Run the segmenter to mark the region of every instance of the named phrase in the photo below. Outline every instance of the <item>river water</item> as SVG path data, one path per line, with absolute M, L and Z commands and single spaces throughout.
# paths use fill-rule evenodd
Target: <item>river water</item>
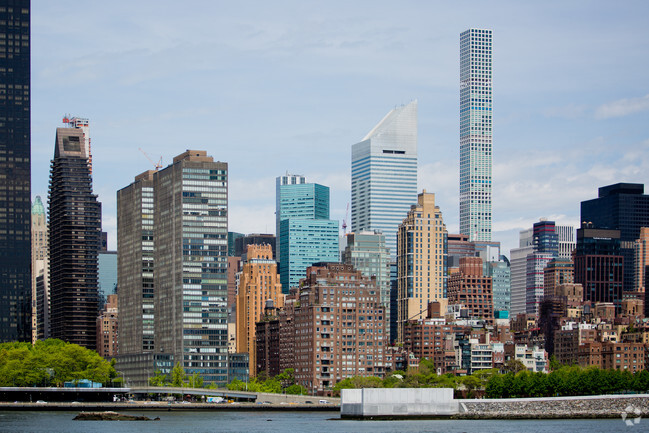
M 0 432 L 86 433 L 161 432 L 179 432 L 198 433 L 227 432 L 266 433 L 313 432 L 336 433 L 340 432 L 369 433 L 389 432 L 398 433 L 419 433 L 428 432 L 451 433 L 471 433 L 486 432 L 509 433 L 529 432 L 538 433 L 548 432 L 555 433 L 571 432 L 580 433 L 649 432 L 649 420 L 643 420 L 629 427 L 620 419 L 592 420 L 535 420 L 531 421 L 479 420 L 418 420 L 396 421 L 358 421 L 340 420 L 337 412 L 275 412 L 221 411 L 177 411 L 173 412 L 129 411 L 124 413 L 136 415 L 144 415 L 152 418 L 159 417 L 160 421 L 72 421 L 77 412 L 38 412 L 26 411 L 18 412 L 0 411 Z

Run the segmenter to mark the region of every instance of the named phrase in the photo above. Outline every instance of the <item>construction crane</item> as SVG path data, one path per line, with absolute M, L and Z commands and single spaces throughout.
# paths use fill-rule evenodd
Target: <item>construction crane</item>
M 145 151 L 141 148 L 139 148 L 140 152 L 153 164 L 156 170 L 160 170 L 162 167 L 162 157 L 160 157 L 157 163 L 153 161 Z
M 343 231 L 343 235 L 346 235 L 347 233 L 347 223 L 349 212 L 349 203 L 347 203 L 345 219 L 343 219 L 342 227 Z

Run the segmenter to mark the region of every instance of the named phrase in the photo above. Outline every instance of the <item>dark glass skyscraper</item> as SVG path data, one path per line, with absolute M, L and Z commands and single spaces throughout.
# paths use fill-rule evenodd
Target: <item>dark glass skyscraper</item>
M 83 145 L 84 135 L 82 129 L 70 128 L 58 128 L 56 134 L 54 158 L 51 163 L 49 198 L 49 225 L 51 336 L 93 349 L 96 347 L 96 321 L 98 310 L 98 256 L 101 240 L 101 206 L 92 190 L 92 182 L 87 150 Z
M 0 341 L 31 340 L 31 257 L 30 220 L 31 213 L 30 168 L 30 0 L 1 0 L 0 5 Z
M 644 184 L 619 183 L 599 188 L 598 198 L 581 202 L 581 221 L 590 225 L 594 228 L 620 230 L 620 253 L 624 258 L 624 291 L 634 291 L 634 243 L 640 236 L 640 227 L 649 227 L 649 195 L 644 194 Z
M 533 245 L 536 252 L 547 253 L 551 253 L 554 257 L 558 257 L 559 247 L 558 235 L 556 231 L 555 222 L 542 219 L 542 220 L 533 224 Z
M 583 285 L 583 297 L 585 301 L 614 303 L 618 312 L 621 306 L 622 296 L 623 272 L 624 268 L 623 257 L 620 253 L 620 230 L 615 230 L 592 228 L 584 224 L 577 232 L 577 241 L 575 253 L 574 272 L 574 282 Z

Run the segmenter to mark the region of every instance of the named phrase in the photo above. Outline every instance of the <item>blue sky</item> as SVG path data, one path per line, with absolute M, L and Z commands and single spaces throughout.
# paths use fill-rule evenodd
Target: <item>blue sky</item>
M 459 33 L 470 27 L 494 30 L 494 134 L 493 205 L 494 239 L 502 241 L 505 254 L 517 244 L 517 233 L 542 217 L 577 226 L 580 201 L 596 197 L 598 187 L 619 181 L 646 183 L 649 170 L 649 1 L 573 1 L 569 2 L 471 1 L 447 2 L 401 1 L 316 2 L 130 1 L 93 2 L 32 0 L 32 193 L 46 198 L 55 132 L 64 114 L 90 118 L 95 191 L 103 205 L 104 230 L 109 231 L 109 246 L 116 249 L 116 191 L 132 182 L 135 175 L 153 167 L 138 147 L 165 166 L 186 149 L 204 149 L 217 160 L 230 163 L 230 231 L 274 233 L 274 178 L 288 171 L 331 187 L 332 218 L 342 220 L 350 197 L 351 145 L 359 141 L 391 108 L 417 98 L 419 105 L 419 188 L 435 193 L 449 232 L 458 232 L 459 94 Z

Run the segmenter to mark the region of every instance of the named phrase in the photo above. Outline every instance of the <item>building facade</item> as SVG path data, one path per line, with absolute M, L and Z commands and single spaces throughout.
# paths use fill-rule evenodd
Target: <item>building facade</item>
M 397 230 L 417 196 L 417 100 L 391 110 L 359 143 L 352 145 L 351 190 L 351 215 L 353 232 L 380 230 L 386 236 L 386 244 L 390 251 L 394 262 L 396 258 L 396 236 Z
M 32 271 L 32 343 L 40 338 L 42 339 L 49 338 L 49 266 L 48 239 L 48 232 L 46 212 L 40 196 L 36 196 L 32 209 L 31 216 L 31 231 Z M 39 321 L 41 324 L 39 333 Z M 43 291 L 40 295 L 38 291 Z
M 644 184 L 619 183 L 599 188 L 598 198 L 581 202 L 581 221 L 588 223 L 594 228 L 620 230 L 620 253 L 624 258 L 624 291 L 634 291 L 634 243 L 640 236 L 641 227 L 649 227 L 649 195 L 644 194 Z
M 119 353 L 119 328 L 118 299 L 117 294 L 109 294 L 104 308 L 97 317 L 97 353 L 104 358 L 115 358 Z
M 101 239 L 101 206 L 93 192 L 91 175 L 86 150 L 83 144 L 84 136 L 81 130 L 74 128 L 57 128 L 56 134 L 54 158 L 51 163 L 49 194 L 49 231 L 50 275 L 51 336 L 92 349 L 96 349 L 96 320 L 98 312 L 98 257 Z
M 257 374 L 265 372 L 268 377 L 272 377 L 276 376 L 282 372 L 280 366 L 281 358 L 280 347 L 281 323 L 274 304 L 271 306 L 268 302 L 262 319 L 255 324 L 256 329 L 255 333 L 256 345 L 255 343 L 256 353 L 256 370 Z
M 266 234 L 254 233 L 252 234 L 244 235 L 236 238 L 234 242 L 234 256 L 243 257 L 245 254 L 247 246 L 252 244 L 255 245 L 265 245 L 263 244 L 271 245 L 273 254 L 272 258 L 277 261 L 276 248 L 276 236 L 272 234 Z
M 154 192 L 153 179 L 154 171 L 150 170 L 135 177 L 134 182 L 117 192 L 117 235 L 118 239 L 117 274 L 119 293 L 119 311 L 121 312 L 122 328 L 120 336 L 120 349 L 122 355 L 152 352 L 155 346 L 154 323 L 155 318 L 154 255 Z
M 613 303 L 619 312 L 621 305 L 623 288 L 624 264 L 624 257 L 621 252 L 619 230 L 612 230 L 584 227 L 577 230 L 577 246 L 575 251 L 574 268 L 574 282 L 583 285 L 584 301 Z
M 320 184 L 306 183 L 306 178 L 302 175 L 296 175 L 288 174 L 276 178 L 276 241 L 275 258 L 280 257 L 280 245 L 281 241 L 280 236 L 280 225 L 281 221 L 289 218 L 308 219 L 329 219 L 330 211 L 329 207 L 330 203 L 329 188 Z
M 492 278 L 493 308 L 495 318 L 508 319 L 511 306 L 511 267 L 510 262 L 505 256 L 501 256 L 501 260 L 498 261 L 486 262 L 484 267 L 485 269 L 484 275 Z
M 561 225 L 557 225 L 555 229 L 558 236 L 558 244 L 559 248 L 558 253 L 558 257 L 564 259 L 572 259 L 573 252 L 576 246 L 575 229 L 571 226 Z
M 447 264 L 450 272 L 453 272 L 459 269 L 459 261 L 461 257 L 476 257 L 476 246 L 474 242 L 469 241 L 468 235 L 460 234 L 448 234 L 447 239 Z
M 544 269 L 544 297 L 550 297 L 555 296 L 557 287 L 564 284 L 570 284 L 574 283 L 574 265 L 571 259 L 556 258 L 550 261 Z
M 187 374 L 199 374 L 207 384 L 222 385 L 228 381 L 227 278 L 228 164 L 223 162 L 217 162 L 204 151 L 189 150 L 173 159 L 173 164 L 164 169 L 154 173 L 153 180 L 155 194 L 154 207 L 154 238 L 155 336 L 155 351 L 172 355 L 175 363 L 181 363 Z
M 291 287 L 296 287 L 305 275 L 306 268 L 316 262 L 333 261 L 338 261 L 339 254 L 338 221 L 330 220 L 330 196 L 329 187 L 312 183 L 307 183 L 304 176 L 287 174 L 276 179 L 276 210 L 277 238 L 276 253 L 279 258 L 280 281 L 285 295 Z
M 435 205 L 435 195 L 424 190 L 418 197 L 417 205 L 413 205 L 398 230 L 398 248 L 397 255 L 398 277 L 397 289 L 398 307 L 397 320 L 398 324 L 397 341 L 403 342 L 403 327 L 407 321 L 425 318 L 429 303 L 434 301 L 445 302 L 447 277 L 446 266 L 446 251 L 447 233 L 440 208 Z
M 282 308 L 284 304 L 284 297 L 277 270 L 277 264 L 273 258 L 272 245 L 256 245 L 252 244 L 247 246 L 246 261 L 240 274 L 237 292 L 236 327 L 236 352 L 249 353 L 250 376 L 257 376 L 255 323 L 262 319 L 267 301 L 271 299 L 277 308 Z
M 292 342 L 282 342 L 282 359 L 290 353 L 289 363 L 283 362 L 282 368 L 294 367 L 296 382 L 315 394 L 327 394 L 338 381 L 355 376 L 383 376 L 386 366 L 386 348 L 388 344 L 385 317 L 379 294 L 374 282 L 349 265 L 334 263 L 314 265 L 308 269 L 306 278 L 300 288 L 292 291 L 292 299 L 287 301 L 285 314 L 291 321 L 279 319 L 285 324 L 281 338 Z
M 470 240 L 491 241 L 492 221 L 492 116 L 493 112 L 492 85 L 492 30 L 484 29 L 470 29 L 461 33 L 460 38 L 460 232 L 469 236 Z
M 283 220 L 280 225 L 280 281 L 285 295 L 291 287 L 297 287 L 305 275 L 306 269 L 313 264 L 324 261 L 331 262 L 339 262 L 339 232 L 338 221 L 326 219 L 305 219 L 292 218 Z
M 526 262 L 526 314 L 531 314 L 538 315 L 541 301 L 544 295 L 544 278 L 545 276 L 544 271 L 546 267 L 552 260 L 556 258 L 555 254 L 548 252 L 538 252 L 536 251 L 527 255 Z
M 483 274 L 483 263 L 481 258 L 477 257 L 464 257 L 460 259 L 459 272 L 450 276 L 448 280 L 448 303 L 451 304 L 461 305 L 468 310 L 469 317 L 483 319 L 488 323 L 493 323 L 494 315 L 494 309 L 492 285 L 492 278 Z
M 647 266 L 649 266 L 649 227 L 641 227 L 639 238 L 635 241 L 634 250 L 634 264 L 635 268 L 634 277 L 634 291 L 640 293 L 645 293 L 645 281 L 647 278 Z
M 363 231 L 358 233 L 350 233 L 346 235 L 346 247 L 342 254 L 342 263 L 351 265 L 365 276 L 370 278 L 374 278 L 379 291 L 380 301 L 384 308 L 386 323 L 390 324 L 390 292 L 391 288 L 390 279 L 390 254 L 389 249 L 386 245 L 386 240 L 384 235 L 378 231 L 371 232 L 367 231 Z
M 0 36 L 3 43 L 0 47 L 0 131 L 0 225 L 0 308 L 0 342 L 32 340 L 32 286 L 30 245 L 31 181 L 30 88 L 30 0 L 10 0 L 3 2 L 0 12 Z

